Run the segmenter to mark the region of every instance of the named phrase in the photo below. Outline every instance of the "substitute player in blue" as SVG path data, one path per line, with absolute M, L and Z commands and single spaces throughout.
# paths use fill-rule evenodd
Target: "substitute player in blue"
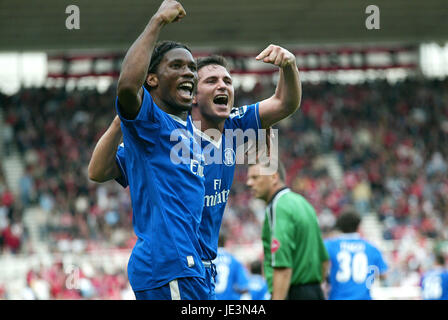
M 214 261 L 217 269 L 217 274 L 215 291 L 217 300 L 240 300 L 243 294 L 248 293 L 249 289 L 249 281 L 247 271 L 241 262 L 233 255 L 224 248 L 225 241 L 225 237 L 221 234 L 219 238 L 219 244 L 217 257 Z
M 448 271 L 445 265 L 445 256 L 441 253 L 437 253 L 435 256 L 435 266 L 424 274 L 421 281 L 422 297 L 425 300 L 448 300 Z
M 193 139 L 188 139 L 187 132 L 192 133 L 192 127 L 187 117 L 192 105 L 193 95 L 197 80 L 196 63 L 187 47 L 177 43 L 165 43 L 155 48 L 159 33 L 165 25 L 183 18 L 186 14 L 184 9 L 177 1 L 165 0 L 151 19 L 142 33 L 129 49 L 124 59 L 117 87 L 116 109 L 120 119 L 126 155 L 126 177 L 129 184 L 133 210 L 133 226 L 138 239 L 133 249 L 128 265 L 128 277 L 137 299 L 208 299 L 209 289 L 205 280 L 205 270 L 201 260 L 202 250 L 199 241 L 199 226 L 202 215 L 204 188 L 203 162 Z M 179 143 L 179 137 L 186 148 L 190 151 L 188 155 L 172 153 L 173 147 Z M 186 132 L 182 135 L 172 138 L 172 132 Z
M 387 265 L 382 256 L 380 251 L 373 245 L 360 237 L 359 233 L 357 233 L 361 220 L 360 216 L 356 212 L 348 211 L 340 215 L 336 223 L 336 228 L 340 230 L 343 234 L 325 240 L 325 244 L 330 258 L 330 263 L 329 282 L 330 288 L 328 300 L 372 300 L 370 290 L 374 280 L 379 276 L 383 277 L 387 269 Z
M 248 288 L 249 286 L 249 291 L 247 297 L 241 298 L 247 300 L 270 300 L 271 296 L 268 289 L 268 285 L 265 278 L 262 275 L 262 262 L 258 260 L 251 262 L 250 266 L 249 283 Z
M 218 236 L 225 207 L 233 180 L 238 140 L 234 130 L 239 129 L 243 132 L 254 130 L 255 141 L 258 137 L 257 130 L 267 128 L 294 112 L 299 107 L 301 95 L 301 87 L 295 57 L 288 51 L 278 46 L 270 45 L 258 55 L 257 59 L 267 63 L 271 63 L 280 67 L 280 77 L 275 93 L 269 98 L 258 103 L 238 108 L 232 110 L 234 98 L 234 90 L 231 76 L 227 69 L 225 59 L 218 56 L 207 57 L 198 60 L 198 74 L 199 78 L 197 92 L 193 102 L 192 118 L 197 127 L 194 127 L 195 136 L 200 138 L 205 162 L 204 174 L 206 178 L 205 185 L 204 207 L 200 229 L 202 255 L 211 288 L 213 285 L 213 264 L 209 263 L 216 258 L 218 245 Z M 100 183 L 114 178 L 125 187 L 127 183 L 125 148 L 121 147 L 116 148 L 120 141 L 119 119 L 115 118 L 112 124 L 96 145 L 89 167 L 89 178 Z M 214 298 L 213 289 L 209 297 Z M 230 134 L 224 134 L 229 130 Z

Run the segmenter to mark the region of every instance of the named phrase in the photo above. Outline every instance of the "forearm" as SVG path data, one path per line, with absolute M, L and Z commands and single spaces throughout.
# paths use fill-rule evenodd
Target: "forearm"
M 329 265 L 329 261 L 327 260 L 322 263 L 322 283 L 324 283 L 327 277 L 328 273 Z
M 118 178 L 121 174 L 115 159 L 116 152 L 119 144 L 120 144 L 122 136 L 119 118 L 115 117 L 114 121 L 100 139 L 94 149 L 88 168 L 88 175 L 90 180 L 97 182 L 104 182 L 113 179 Z
M 290 52 L 283 48 L 274 45 L 270 45 L 255 58 L 260 61 L 262 58 L 265 63 L 271 63 L 280 68 L 278 82 L 274 94 L 269 98 L 260 102 L 259 106 L 259 110 L 262 128 L 266 129 L 295 112 L 299 108 L 301 100 L 302 90 L 299 72 L 296 62 L 296 57 Z
M 123 61 L 118 82 L 118 90 L 123 89 L 132 90 L 136 95 L 146 79 L 148 69 L 151 57 L 153 51 L 161 29 L 165 23 L 161 17 L 154 15 L 138 38 L 134 42 L 127 52 Z
M 142 86 L 145 82 L 152 54 L 161 29 L 164 24 L 163 20 L 158 15 L 153 16 L 143 32 L 132 45 L 128 51 L 123 61 L 119 79 L 117 86 L 117 94 L 119 102 L 120 111 L 125 118 L 133 120 L 138 113 L 142 102 Z
M 292 269 L 290 268 L 274 268 L 273 275 L 273 285 L 272 300 L 285 300 L 288 294 L 292 273 Z
M 299 72 L 295 61 L 281 68 L 280 69 L 279 76 L 279 80 L 277 86 L 275 94 L 280 101 L 283 108 L 287 114 L 291 114 L 295 112 L 300 106 L 302 90 Z

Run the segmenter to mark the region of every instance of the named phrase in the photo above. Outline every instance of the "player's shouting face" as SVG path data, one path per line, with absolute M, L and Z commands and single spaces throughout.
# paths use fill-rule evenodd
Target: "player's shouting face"
M 233 106 L 234 100 L 234 89 L 231 76 L 225 67 L 220 65 L 212 64 L 202 67 L 198 72 L 198 87 L 195 102 L 198 106 L 203 117 L 210 119 L 208 120 L 221 121 L 227 119 Z
M 196 63 L 192 55 L 188 50 L 181 48 L 176 48 L 167 52 L 158 66 L 156 74 L 150 75 L 147 81 L 150 86 L 154 88 L 154 92 L 159 96 L 165 105 L 171 106 L 177 109 L 190 110 L 193 102 L 193 98 L 197 83 L 197 78 Z

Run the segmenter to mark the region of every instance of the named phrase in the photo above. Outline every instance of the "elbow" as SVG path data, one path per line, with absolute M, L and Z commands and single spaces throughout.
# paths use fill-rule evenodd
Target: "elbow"
M 119 77 L 117 84 L 117 95 L 118 97 L 123 96 L 121 97 L 137 96 L 142 84 L 142 83 L 138 82 L 134 77 L 128 75 L 128 72 L 122 72 Z
M 285 117 L 291 115 L 297 111 L 300 108 L 301 104 L 302 97 L 301 96 L 301 92 L 299 91 L 298 93 L 287 95 L 289 96 L 284 96 L 278 100 L 278 104 L 282 107 L 278 107 L 284 112 Z
M 286 117 L 291 115 L 295 113 L 300 107 L 301 103 L 300 99 L 296 99 L 293 101 L 289 101 L 289 102 L 284 104 L 284 109 L 283 109 L 285 114 L 283 115 Z
M 291 114 L 294 113 L 300 108 L 301 104 L 301 99 L 297 99 L 299 100 L 293 102 L 289 107 L 289 110 Z
M 296 107 L 295 111 L 296 110 L 297 110 L 301 107 L 302 99 L 302 95 L 300 94 L 297 100 Z
M 89 180 L 93 181 L 94 182 L 100 183 L 104 182 L 104 178 L 103 180 L 101 176 L 98 171 L 97 169 L 96 171 L 93 165 L 89 164 L 88 169 L 88 176 Z
M 299 94 L 291 101 L 290 105 L 290 109 L 291 113 L 293 113 L 295 112 L 300 108 L 301 104 L 302 96 L 300 91 Z
M 117 87 L 117 94 L 119 101 L 129 99 L 129 97 L 136 97 L 138 94 L 139 88 L 136 87 L 130 83 L 122 80 L 118 82 Z

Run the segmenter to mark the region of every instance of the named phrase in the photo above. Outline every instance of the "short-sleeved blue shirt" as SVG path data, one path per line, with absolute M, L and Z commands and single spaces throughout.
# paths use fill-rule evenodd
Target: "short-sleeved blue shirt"
M 219 140 L 215 141 L 197 128 L 193 127 L 195 136 L 201 144 L 202 149 L 202 153 L 205 163 L 204 176 L 205 174 L 205 188 L 204 205 L 200 227 L 200 240 L 202 251 L 202 259 L 207 260 L 212 260 L 216 258 L 217 254 L 219 232 L 223 215 L 233 181 L 237 155 L 241 150 L 242 144 L 246 143 L 250 140 L 254 141 L 258 141 L 259 135 L 258 131 L 261 127 L 258 108 L 260 103 L 258 103 L 233 109 L 231 115 L 225 122 L 224 127 L 224 131 Z M 125 157 L 125 150 L 122 144 L 117 148 L 116 160 L 122 175 L 116 180 L 125 188 L 128 184 L 126 170 L 127 159 Z
M 137 117 L 130 121 L 121 116 L 118 98 L 116 100 L 116 108 L 121 120 L 121 126 L 126 157 L 126 166 L 123 172 L 124 178 L 129 185 L 133 211 L 133 226 L 137 239 L 128 264 L 128 276 L 133 290 L 138 291 L 160 287 L 174 279 L 182 277 L 205 277 L 205 271 L 201 259 L 202 251 L 199 239 L 199 227 L 202 215 L 204 192 L 204 164 L 200 148 L 193 138 L 193 129 L 191 121 L 184 121 L 163 111 L 156 105 L 149 92 L 143 87 L 143 101 Z
M 352 234 L 345 234 L 326 240 L 325 245 L 330 257 L 331 267 L 329 276 L 330 284 L 329 300 L 371 300 L 370 289 L 376 276 L 379 276 L 387 271 L 387 265 L 378 249 L 373 245 L 360 237 L 356 232 Z

